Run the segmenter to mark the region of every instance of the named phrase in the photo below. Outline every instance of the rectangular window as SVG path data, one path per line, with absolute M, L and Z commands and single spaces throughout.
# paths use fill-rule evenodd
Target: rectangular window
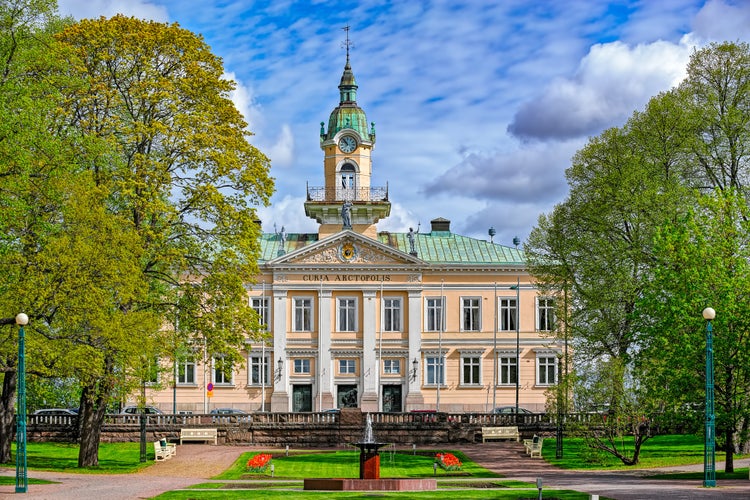
M 500 322 L 499 329 L 502 331 L 515 331 L 516 329 L 517 310 L 516 299 L 504 298 L 499 298 L 499 317 Z
M 312 306 L 312 298 L 303 298 L 297 297 L 293 299 L 294 311 L 294 316 L 293 331 L 306 332 L 312 331 L 312 315 L 313 311 Z
M 260 356 L 251 356 L 250 361 L 250 385 L 269 385 L 269 375 L 270 371 L 269 367 L 270 359 L 268 356 L 264 357 Z
M 539 298 L 537 303 L 538 329 L 540 331 L 550 331 L 554 329 L 554 300 L 550 298 Z
M 426 357 L 426 376 L 425 380 L 427 385 L 437 385 L 439 380 L 441 385 L 445 384 L 443 360 L 441 357 Z
M 397 375 L 401 373 L 400 368 L 400 359 L 384 359 L 383 362 L 383 372 L 386 374 L 392 374 Z
M 517 382 L 518 373 L 517 366 L 517 361 L 516 357 L 499 357 L 499 367 L 500 373 L 499 380 L 499 384 L 504 385 L 515 385 Z
M 177 367 L 177 383 L 186 385 L 195 384 L 195 372 L 196 366 L 194 360 L 179 360 Z
M 294 359 L 294 374 L 310 374 L 310 359 Z
M 231 385 L 233 382 L 232 376 L 233 372 L 233 368 L 232 363 L 223 356 L 216 356 L 213 360 L 213 364 L 214 368 L 213 373 L 213 382 L 217 385 Z
M 337 330 L 343 332 L 352 332 L 356 331 L 356 298 L 338 298 L 338 311 L 337 322 L 338 320 Z
M 436 298 L 426 298 L 426 330 L 433 332 L 443 331 L 444 313 L 443 305 L 444 301 L 444 297 L 438 297 Z
M 472 357 L 461 357 L 462 367 L 462 377 L 461 381 L 462 385 L 481 385 L 480 374 L 480 357 L 470 356 Z
M 145 384 L 150 385 L 156 385 L 159 381 L 159 376 L 160 368 L 159 361 L 158 357 L 147 360 L 146 365 L 144 369 L 143 380 Z
M 480 298 L 462 298 L 462 331 L 480 331 L 481 326 L 480 323 Z
M 268 328 L 270 318 L 269 313 L 269 297 L 252 297 L 251 302 L 251 306 L 253 310 L 257 313 L 260 319 L 261 325 L 265 326 L 267 330 Z
M 557 356 L 537 356 L 538 376 L 537 385 L 552 385 L 556 383 L 556 374 Z
M 340 359 L 339 362 L 339 374 L 355 374 L 356 364 L 354 359 Z
M 383 331 L 390 332 L 396 332 L 401 331 L 401 298 L 384 298 L 384 305 Z

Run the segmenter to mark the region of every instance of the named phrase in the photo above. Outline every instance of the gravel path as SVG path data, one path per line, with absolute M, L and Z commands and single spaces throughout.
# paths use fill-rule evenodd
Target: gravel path
M 718 481 L 718 488 L 702 488 L 700 480 L 679 481 L 652 480 L 647 476 L 655 471 L 580 472 L 559 470 L 541 459 L 532 459 L 526 456 L 522 444 L 511 442 L 494 442 L 482 444 L 450 445 L 450 449 L 458 449 L 484 467 L 504 475 L 508 479 L 515 479 L 533 482 L 542 477 L 544 488 L 572 489 L 619 500 L 662 499 L 750 499 L 750 479 Z M 91 499 L 124 500 L 150 498 L 166 491 L 182 488 L 207 480 L 225 470 L 243 453 L 257 448 L 242 446 L 222 446 L 195 444 L 178 445 L 177 456 L 169 460 L 156 463 L 136 474 L 114 475 L 73 474 L 33 471 L 30 476 L 59 482 L 51 485 L 30 485 L 27 493 L 20 497 L 14 493 L 14 486 L 0 486 L 0 498 L 53 499 Z M 669 470 L 702 470 L 702 465 L 673 467 Z M 15 469 L 0 469 L 0 475 L 14 477 Z M 735 461 L 736 468 L 748 466 L 750 459 Z M 723 470 L 723 463 L 717 463 L 717 470 Z

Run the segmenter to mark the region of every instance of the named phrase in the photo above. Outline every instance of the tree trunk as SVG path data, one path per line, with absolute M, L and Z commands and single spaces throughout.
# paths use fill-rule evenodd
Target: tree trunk
M 109 356 L 105 358 L 104 374 L 100 379 L 84 388 L 82 392 L 79 419 L 79 426 L 80 444 L 78 460 L 78 467 L 85 467 L 98 466 L 98 451 L 101 433 L 108 402 L 114 385 L 114 364 Z
M 15 436 L 14 421 L 14 408 L 17 378 L 17 372 L 4 372 L 2 391 L 0 395 L 0 463 L 11 463 L 11 444 Z
M 726 438 L 725 455 L 725 473 L 734 473 L 734 464 L 733 460 L 734 450 L 734 432 L 732 428 L 727 428 L 725 438 Z

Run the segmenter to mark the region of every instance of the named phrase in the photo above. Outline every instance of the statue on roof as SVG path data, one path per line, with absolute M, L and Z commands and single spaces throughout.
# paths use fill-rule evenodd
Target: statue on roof
M 285 254 L 285 243 L 287 239 L 287 235 L 285 231 L 285 228 L 282 224 L 281 231 L 277 231 L 275 222 L 274 225 L 274 231 L 277 237 L 280 242 L 280 246 L 277 253 L 279 256 Z
M 416 233 L 411 226 L 408 231 L 407 236 L 410 246 L 410 254 L 415 256 L 417 255 L 416 246 L 416 234 L 418 234 L 420 229 L 421 223 L 418 223 L 418 227 Z

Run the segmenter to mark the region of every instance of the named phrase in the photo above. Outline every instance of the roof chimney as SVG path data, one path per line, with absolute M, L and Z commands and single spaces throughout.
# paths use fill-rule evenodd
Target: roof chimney
M 450 233 L 450 220 L 442 218 L 437 218 L 432 220 L 431 221 L 431 233 Z

